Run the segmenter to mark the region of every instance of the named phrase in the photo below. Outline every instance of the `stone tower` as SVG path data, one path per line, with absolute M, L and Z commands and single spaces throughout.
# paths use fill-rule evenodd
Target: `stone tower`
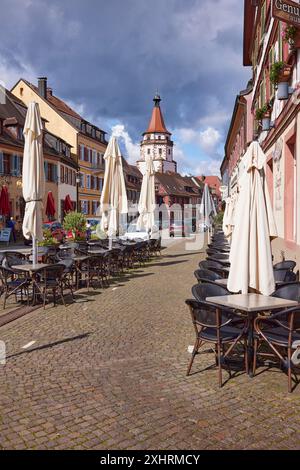
M 142 174 L 144 174 L 145 164 L 145 158 L 150 155 L 153 159 L 155 171 L 160 173 L 169 172 L 175 173 L 177 170 L 177 165 L 173 158 L 173 142 L 171 139 L 171 133 L 166 128 L 160 106 L 161 97 L 157 94 L 156 94 L 153 100 L 154 104 L 151 117 L 148 128 L 143 134 L 143 138 L 140 147 L 140 160 L 137 161 L 137 165 Z

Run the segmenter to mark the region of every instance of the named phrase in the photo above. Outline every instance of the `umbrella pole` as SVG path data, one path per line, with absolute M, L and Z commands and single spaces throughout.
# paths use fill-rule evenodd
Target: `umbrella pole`
M 109 250 L 113 249 L 112 248 L 112 237 L 110 234 L 109 239 Z
M 38 260 L 37 245 L 37 241 L 35 236 L 33 236 L 32 239 L 32 245 L 33 251 L 32 249 L 33 257 L 33 264 L 38 264 Z

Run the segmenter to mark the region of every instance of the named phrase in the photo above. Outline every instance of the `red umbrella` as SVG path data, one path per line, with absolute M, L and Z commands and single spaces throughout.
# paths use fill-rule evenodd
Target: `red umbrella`
M 0 197 L 0 213 L 4 216 L 9 216 L 10 212 L 9 197 L 8 191 L 6 186 L 3 186 L 2 189 Z
M 55 207 L 55 203 L 53 195 L 51 191 L 48 192 L 46 207 L 46 214 L 49 220 L 54 217 L 56 211 Z
M 64 212 L 67 213 L 71 211 L 73 211 L 73 204 L 69 195 L 69 194 L 65 197 L 64 204 Z

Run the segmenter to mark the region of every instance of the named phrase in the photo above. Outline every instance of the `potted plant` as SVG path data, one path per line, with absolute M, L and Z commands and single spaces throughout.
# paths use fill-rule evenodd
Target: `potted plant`
M 256 119 L 262 123 L 262 130 L 267 132 L 270 128 L 271 115 L 271 111 L 272 107 L 270 101 L 269 103 L 265 103 L 261 108 L 256 109 L 255 115 Z
M 53 234 L 50 229 L 44 229 L 43 232 L 43 241 L 39 242 L 38 241 L 38 246 L 55 246 L 59 244 L 60 243 L 59 240 L 57 240 Z
M 70 212 L 65 216 L 64 220 L 63 225 L 65 231 L 70 234 L 69 239 L 69 240 L 74 241 L 80 241 L 85 240 L 86 228 L 86 220 L 85 216 L 81 213 L 73 211 L 74 212 Z
M 283 38 L 285 42 L 289 44 L 290 53 L 291 52 L 295 50 L 295 47 L 299 47 L 299 45 L 298 28 L 292 25 L 286 25 L 285 29 L 281 33 Z
M 287 64 L 282 61 L 274 62 L 271 67 L 270 72 L 270 80 L 277 88 L 277 99 L 282 100 L 288 99 L 289 95 L 289 85 L 288 83 L 290 79 L 291 73 L 291 66 Z

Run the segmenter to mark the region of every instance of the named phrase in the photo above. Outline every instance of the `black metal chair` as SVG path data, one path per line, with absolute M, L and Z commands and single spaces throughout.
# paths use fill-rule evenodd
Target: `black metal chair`
M 296 262 L 292 260 L 286 260 L 275 264 L 273 267 L 275 270 L 280 269 L 286 269 L 292 271 L 293 271 L 296 265 Z
M 223 265 L 222 264 L 215 261 L 205 260 L 199 262 L 199 268 L 202 269 L 210 269 L 212 268 L 223 269 Z
M 204 260 L 200 262 L 199 263 L 199 268 L 202 269 L 207 269 L 215 272 L 223 277 L 228 277 L 228 272 L 226 271 L 226 267 L 220 263 L 210 260 Z
M 277 297 L 285 299 L 292 300 L 296 301 L 300 303 L 300 283 L 298 282 L 292 282 L 285 285 L 280 286 L 276 289 L 272 295 L 273 297 Z
M 254 322 L 254 326 L 256 333 L 258 336 L 254 338 L 254 351 L 253 374 L 255 374 L 256 368 L 257 357 L 261 345 L 267 344 L 279 360 L 282 367 L 287 373 L 288 377 L 288 392 L 292 392 L 292 364 L 291 357 L 293 352 L 292 347 L 294 341 L 300 341 L 300 305 L 298 306 L 283 310 L 269 317 L 257 317 Z M 267 355 L 264 351 L 262 355 L 266 356 Z
M 9 268 L 3 267 L 5 266 L 0 266 L 0 271 L 1 291 L 4 297 L 3 302 L 3 308 L 5 309 L 6 305 L 6 301 L 11 295 L 15 295 L 17 301 L 17 295 L 20 294 L 21 296 L 21 302 L 23 299 L 23 294 L 26 294 L 27 298 L 27 306 L 29 302 L 29 293 L 28 289 L 30 282 L 27 276 L 22 273 L 16 273 Z
M 200 348 L 206 343 L 211 344 L 215 355 L 218 372 L 219 387 L 222 387 L 222 367 L 226 364 L 227 360 L 237 345 L 241 343 L 244 349 L 244 359 L 246 372 L 248 372 L 248 365 L 246 337 L 247 325 L 247 320 L 240 317 L 232 311 L 219 308 L 197 300 L 190 299 L 185 302 L 189 306 L 196 337 L 191 359 L 188 366 L 187 375 L 189 375 L 191 370 L 194 359 Z M 227 363 L 228 367 L 231 376 L 230 363 Z M 225 345 L 228 346 L 225 352 Z
M 12 266 L 15 265 L 27 264 L 28 262 L 27 258 L 25 257 L 27 256 L 22 253 L 17 251 L 8 251 L 4 252 L 4 258 L 2 261 L 2 265 L 7 268 L 12 269 Z
M 198 282 L 213 281 L 220 279 L 222 279 L 222 276 L 213 271 L 205 269 L 199 269 L 194 272 L 194 275 L 198 281 Z
M 196 300 L 201 301 L 205 301 L 207 297 L 230 295 L 230 292 L 224 287 L 217 284 L 213 282 L 207 282 L 203 283 L 194 285 L 191 290 L 192 290 L 192 293 Z
M 45 309 L 46 300 L 48 296 L 49 291 L 52 291 L 54 306 L 56 305 L 56 296 L 57 292 L 59 292 L 63 305 L 66 306 L 63 293 L 64 283 L 63 279 L 65 268 L 65 266 L 61 264 L 55 264 L 42 268 L 34 272 L 33 277 L 33 287 L 34 303 L 37 296 L 41 296 L 43 300 L 43 308 Z
M 274 279 L 276 284 L 285 283 L 295 282 L 297 278 L 296 274 L 294 272 L 287 269 L 274 269 Z

